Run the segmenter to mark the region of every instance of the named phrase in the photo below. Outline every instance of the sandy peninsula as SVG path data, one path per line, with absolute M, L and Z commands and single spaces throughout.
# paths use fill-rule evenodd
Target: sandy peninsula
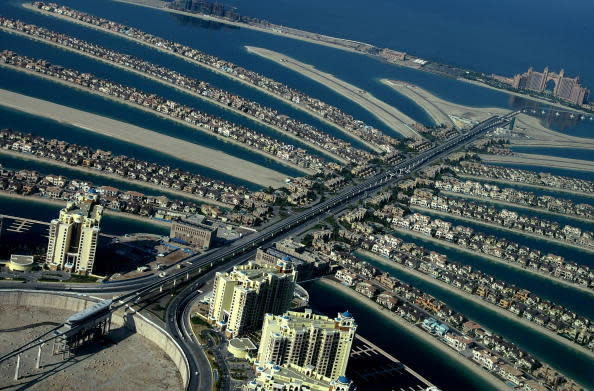
M 325 284 L 357 301 L 373 310 L 401 328 L 414 335 L 414 336 L 438 350 L 449 359 L 454 361 L 470 371 L 475 375 L 491 385 L 493 389 L 500 390 L 506 389 L 505 384 L 489 372 L 483 369 L 477 364 L 459 354 L 449 347 L 434 338 L 417 327 L 406 321 L 394 313 L 355 291 L 335 281 L 327 279 L 321 279 L 320 281 Z
M 264 28 L 257 26 L 244 23 L 235 22 L 221 18 L 200 14 L 177 10 L 167 8 L 167 2 L 159 0 L 113 0 L 113 1 L 150 8 L 166 12 L 219 23 L 253 30 L 311 43 L 371 57 L 377 59 L 378 56 L 367 54 L 343 45 L 339 45 L 319 39 L 314 39 L 284 32 L 269 28 Z M 458 81 L 464 82 L 503 93 L 520 97 L 528 100 L 577 112 L 590 115 L 590 113 L 580 109 L 571 108 L 557 102 L 553 102 L 526 94 L 498 88 L 489 85 L 478 81 L 462 78 L 457 78 Z M 424 71 L 422 67 L 408 60 L 406 62 L 400 61 L 394 62 L 393 65 Z M 328 37 L 321 34 L 311 32 L 312 37 Z M 329 37 L 341 41 L 346 39 L 333 37 Z M 370 45 L 366 43 L 358 42 L 362 45 Z M 350 42 L 357 42 L 352 40 L 347 40 Z
M 369 148 L 377 152 L 381 152 L 380 148 L 360 138 L 338 125 L 330 121 L 304 105 L 298 104 L 278 94 L 273 93 L 268 90 L 218 68 L 211 66 L 178 53 L 167 50 L 160 47 L 129 36 L 125 34 L 117 32 L 87 23 L 68 17 L 36 8 L 27 3 L 23 3 L 23 7 L 31 11 L 80 25 L 89 28 L 94 29 L 123 38 L 154 49 L 169 55 L 175 56 L 188 62 L 243 84 L 282 101 L 287 104 L 312 116 L 346 134 L 350 137 L 356 139 Z M 155 7 L 149 7 L 160 9 L 166 11 L 174 11 Z M 132 3 L 138 5 L 140 4 Z
M 246 179 L 259 185 L 276 187 L 281 186 L 284 182 L 286 175 L 218 151 L 130 124 L 108 118 L 6 90 L 0 89 L 0 105 L 81 128 L 89 131 L 154 150 L 185 161 L 210 168 L 238 178 Z
M 246 50 L 250 53 L 263 57 L 313 80 L 331 89 L 335 92 L 356 103 L 380 120 L 389 127 L 403 136 L 409 138 L 421 138 L 420 134 L 410 126 L 416 121 L 392 106 L 380 100 L 368 92 L 361 89 L 336 77 L 331 74 L 321 71 L 309 64 L 304 63 L 277 52 L 262 48 L 249 46 L 245 46 Z
M 298 171 L 304 174 L 311 175 L 316 174 L 313 170 L 300 166 L 266 151 L 253 147 L 229 137 L 214 133 L 200 126 L 191 124 L 179 118 L 174 117 L 149 108 L 103 92 L 86 88 L 78 84 L 30 70 L 25 68 L 16 67 L 0 63 L 0 65 L 18 72 L 26 73 L 32 76 L 40 78 L 91 94 L 97 95 L 109 100 L 113 101 L 167 120 L 171 121 L 200 132 L 215 138 L 226 143 L 234 144 L 242 148 L 263 156 L 268 159 L 276 161 L 280 164 Z M 225 154 L 227 157 L 232 155 Z
M 484 181 L 503 184 L 507 185 L 512 184 L 523 187 L 534 189 L 538 189 L 545 190 L 553 192 L 563 193 L 576 195 L 584 197 L 589 197 L 594 198 L 594 193 L 588 193 L 561 188 L 538 185 L 528 183 L 516 182 L 511 181 L 506 179 L 501 179 L 486 177 L 463 174 L 458 173 L 457 175 L 462 179 L 468 179 L 478 181 Z
M 0 26 L 0 30 L 44 43 L 45 44 L 81 55 L 104 63 L 162 84 L 191 96 L 205 101 L 246 118 L 305 145 L 342 163 L 347 164 L 347 160 L 315 144 L 277 126 L 267 123 L 256 116 L 250 115 L 243 111 L 222 103 L 217 100 L 183 87 L 167 80 L 154 76 L 131 67 L 126 66 L 102 57 L 94 56 L 86 52 L 67 46 L 61 45 L 57 43 L 43 38 L 18 31 L 6 28 Z
M 593 219 L 572 214 L 568 214 L 551 211 L 547 209 L 519 203 L 514 203 L 492 198 L 484 197 L 461 193 L 452 192 L 440 190 L 440 194 L 448 196 L 461 198 L 490 203 L 502 206 L 533 211 L 553 216 L 557 216 L 584 222 L 589 223 L 594 223 Z
M 431 118 L 436 125 L 455 125 L 455 122 L 450 118 L 448 114 L 430 100 L 424 95 L 425 91 L 414 85 L 409 83 L 397 81 L 393 81 L 386 79 L 379 79 L 382 83 L 387 85 L 414 102 L 422 108 Z
M 484 154 L 479 155 L 481 159 L 484 163 L 500 163 L 522 165 L 528 165 L 581 171 L 590 172 L 594 172 L 594 161 L 575 159 L 566 158 L 544 155 L 520 153 L 516 153 L 513 155 L 507 156 Z
M 0 149 L 0 155 L 4 155 L 14 157 L 23 160 L 29 160 L 43 163 L 52 166 L 65 168 L 85 174 L 89 174 L 119 181 L 125 183 L 129 183 L 138 186 L 159 191 L 161 193 L 176 197 L 182 197 L 186 199 L 201 203 L 206 203 L 229 209 L 234 206 L 205 197 L 201 197 L 194 194 L 173 189 L 158 185 L 151 182 L 146 182 L 121 176 L 104 171 L 86 167 L 71 165 L 64 162 L 42 157 L 36 156 L 32 154 L 21 153 L 10 150 Z
M 467 106 L 447 101 L 420 87 L 403 81 L 384 79 L 380 79 L 382 83 L 392 88 L 396 91 L 412 100 L 426 111 L 435 123 L 453 124 L 458 127 L 463 127 L 475 122 L 480 122 L 494 115 L 501 115 L 509 113 L 508 109 L 493 107 L 481 107 Z M 521 113 L 516 116 L 516 123 L 510 141 L 512 145 L 559 148 L 573 148 L 594 150 L 594 139 L 573 136 L 552 130 L 542 125 L 540 119 Z
M 410 206 L 411 210 L 433 214 L 447 218 L 451 218 L 456 220 L 460 220 L 471 223 L 499 230 L 511 232 L 519 235 L 526 236 L 539 240 L 550 242 L 558 245 L 567 247 L 590 253 L 594 253 L 594 248 L 582 246 L 568 241 L 561 240 L 547 236 L 534 233 L 513 228 L 505 227 L 504 226 L 481 220 L 466 217 L 428 208 L 416 206 Z
M 456 295 L 488 309 L 494 312 L 499 316 L 509 319 L 544 335 L 561 344 L 582 354 L 587 355 L 590 359 L 594 358 L 594 353 L 586 348 L 579 345 L 557 334 L 522 317 L 520 317 L 498 306 L 486 301 L 475 295 L 469 294 L 440 280 L 436 279 L 416 270 L 408 268 L 398 263 L 390 261 L 383 257 L 368 251 L 360 250 L 363 255 L 371 258 L 385 265 L 388 265 L 405 273 L 416 277 L 430 284 L 435 285 Z
M 491 262 L 498 263 L 517 270 L 535 275 L 539 277 L 544 278 L 563 285 L 589 294 L 594 295 L 594 291 L 588 288 L 551 275 L 531 268 L 526 268 L 514 262 L 509 262 L 497 257 L 467 248 L 463 247 L 451 242 L 443 240 L 414 231 L 397 228 L 391 228 L 392 231 L 417 238 L 422 240 L 426 240 L 441 246 L 449 248 L 465 253 L 476 256 Z

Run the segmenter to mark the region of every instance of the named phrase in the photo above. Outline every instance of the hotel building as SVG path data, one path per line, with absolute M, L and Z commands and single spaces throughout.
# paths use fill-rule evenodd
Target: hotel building
M 209 320 L 220 328 L 225 329 L 228 336 L 235 337 L 260 328 L 265 314 L 269 313 L 276 314 L 281 314 L 287 311 L 292 300 L 297 278 L 297 274 L 291 262 L 279 261 L 275 267 L 264 267 L 251 261 L 246 265 L 235 266 L 231 272 L 225 273 L 217 273 L 215 278 L 212 297 L 210 301 Z
M 256 378 L 245 385 L 243 391 L 348 391 L 352 390 L 352 382 L 348 380 L 344 375 L 335 380 L 331 380 L 322 376 L 313 374 L 311 368 L 303 368 L 293 365 L 280 366 L 272 364 L 264 364 L 256 368 Z
M 352 316 L 347 312 L 338 315 L 334 319 L 321 315 L 313 314 L 310 309 L 303 312 L 290 311 L 282 315 L 266 314 L 262 328 L 262 334 L 257 357 L 257 363 L 270 363 L 281 366 L 292 365 L 306 369 L 311 369 L 312 374 L 335 380 L 345 375 L 352 344 L 357 326 Z
M 69 201 L 66 206 L 60 211 L 59 218 L 52 220 L 49 230 L 49 238 L 46 261 L 51 270 L 63 270 L 80 274 L 91 274 L 93 270 L 99 235 L 99 225 L 104 208 L 98 204 L 98 196 L 92 188 L 87 194 L 77 194 L 75 201 Z

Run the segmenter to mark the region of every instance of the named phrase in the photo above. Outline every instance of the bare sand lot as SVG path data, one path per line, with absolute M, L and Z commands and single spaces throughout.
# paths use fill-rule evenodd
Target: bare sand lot
M 284 174 L 233 156 L 195 144 L 130 124 L 76 109 L 5 90 L 0 89 L 0 105 L 78 127 L 89 131 L 154 150 L 172 156 L 176 158 L 213 169 L 235 177 L 245 179 L 260 185 L 277 187 L 282 185 L 286 177 Z M 27 131 L 27 129 L 16 129 L 22 131 Z
M 45 346 L 42 353 L 40 370 L 35 369 L 37 348 L 21 354 L 20 380 L 14 381 L 15 359 L 0 365 L 0 390 L 77 391 L 132 391 L 183 390 L 182 382 L 174 363 L 155 345 L 141 336 L 124 329 L 115 328 L 106 339 L 84 348 L 78 355 L 63 359 L 62 355 L 52 355 L 52 346 Z M 38 336 L 52 329 L 56 323 L 60 323 L 73 313 L 68 311 L 48 308 L 0 305 L 0 355 L 7 353 Z
M 393 130 L 399 133 L 404 137 L 418 138 L 421 136 L 410 126 L 416 121 L 392 106 L 380 100 L 368 92 L 337 78 L 333 75 L 319 70 L 313 66 L 296 60 L 283 54 L 262 48 L 246 46 L 247 51 L 275 62 L 315 81 L 331 89 L 337 93 L 356 103 L 362 107 L 380 120 Z
M 454 121 L 448 116 L 449 115 L 434 103 L 425 95 L 426 91 L 417 86 L 405 82 L 393 81 L 386 79 L 380 79 L 381 82 L 389 86 L 401 94 L 415 102 L 418 105 L 428 114 L 437 125 L 443 124 L 444 125 L 455 125 Z
M 510 111 L 502 108 L 488 107 L 472 107 L 454 103 L 443 99 L 420 87 L 406 82 L 396 80 L 380 79 L 381 82 L 392 88 L 396 91 L 408 97 L 425 110 L 432 118 L 435 123 L 443 123 L 445 120 L 444 116 L 448 118 L 449 122 L 459 125 L 460 121 L 456 121 L 455 118 L 471 122 L 481 122 L 494 115 L 506 114 Z
M 482 121 L 493 115 L 501 115 L 511 112 L 507 109 L 492 107 L 478 107 L 466 106 L 447 101 L 418 86 L 406 82 L 395 80 L 381 79 L 380 81 L 412 100 L 426 111 L 431 117 L 435 123 L 444 123 L 448 125 L 453 123 L 457 126 L 462 126 L 464 121 L 469 123 Z M 510 138 L 511 145 L 524 146 L 563 148 L 594 149 L 594 139 L 577 137 L 557 132 L 542 125 L 539 119 L 525 114 L 520 113 L 516 118 L 516 124 Z

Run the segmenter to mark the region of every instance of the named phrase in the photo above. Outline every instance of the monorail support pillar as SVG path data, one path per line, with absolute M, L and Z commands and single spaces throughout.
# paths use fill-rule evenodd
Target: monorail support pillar
M 42 348 L 44 345 L 44 343 L 40 344 L 42 345 L 39 345 L 37 356 L 36 365 L 36 369 L 40 369 L 41 365 L 41 360 Z
M 19 378 L 19 374 L 21 358 L 21 356 L 20 352 L 17 356 L 17 360 L 16 365 L 14 379 L 16 382 Z

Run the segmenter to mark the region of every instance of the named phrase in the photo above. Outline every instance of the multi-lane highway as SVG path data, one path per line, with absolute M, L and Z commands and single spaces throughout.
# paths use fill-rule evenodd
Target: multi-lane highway
M 212 378 L 204 353 L 191 333 L 191 327 L 188 323 L 190 303 L 192 303 L 197 287 L 212 277 L 215 270 L 224 270 L 249 258 L 257 248 L 284 237 L 303 231 L 307 226 L 314 225 L 328 214 L 334 215 L 343 210 L 350 204 L 385 186 L 392 185 L 409 174 L 424 167 L 456 149 L 465 145 L 487 131 L 507 124 L 517 112 L 513 112 L 503 116 L 494 116 L 476 125 L 469 131 L 404 161 L 360 183 L 345 190 L 331 198 L 265 229 L 241 239 L 231 245 L 203 254 L 189 257 L 182 261 L 187 266 L 164 277 L 151 276 L 129 281 L 122 281 L 82 287 L 73 285 L 65 287 L 69 290 L 84 293 L 122 293 L 114 302 L 111 309 L 113 311 L 124 306 L 133 304 L 164 286 L 171 286 L 182 280 L 192 279 L 191 284 L 177 295 L 169 305 L 166 316 L 167 329 L 177 341 L 184 351 L 189 363 L 190 375 L 187 390 L 211 390 Z M 0 358 L 1 361 L 8 359 L 23 351 L 35 347 L 35 343 L 16 350 Z M 36 289 L 64 290 L 64 286 L 47 285 L 32 287 Z M 210 269 L 207 274 L 200 276 L 206 269 Z

